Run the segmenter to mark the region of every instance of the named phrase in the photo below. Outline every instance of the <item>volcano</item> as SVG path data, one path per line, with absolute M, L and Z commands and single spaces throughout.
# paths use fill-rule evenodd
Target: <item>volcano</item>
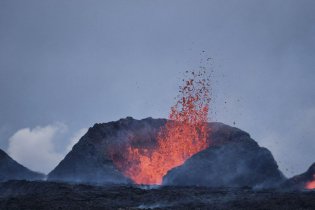
M 249 134 L 237 128 L 220 123 L 207 123 L 208 132 L 207 141 L 212 142 L 209 146 L 186 160 L 182 165 L 171 169 L 162 177 L 163 181 L 162 185 L 187 185 L 210 186 L 273 186 L 285 180 L 269 150 L 261 147 L 251 138 Z M 120 160 L 126 160 L 126 155 L 123 148 L 130 145 L 143 149 L 151 149 L 157 147 L 157 135 L 161 128 L 165 126 L 168 120 L 148 118 L 142 120 L 138 120 L 128 117 L 118 121 L 99 124 L 95 124 L 79 141 L 60 163 L 48 176 L 48 180 L 94 183 L 138 183 L 125 172 L 121 170 L 115 165 L 115 161 Z M 113 155 L 113 148 L 115 152 Z
M 244 131 L 219 123 L 208 123 L 209 110 L 211 98 L 210 78 L 204 70 L 187 72 L 187 78 L 179 88 L 179 92 L 176 103 L 172 106 L 168 119 L 156 119 L 148 118 L 141 120 L 136 120 L 130 117 L 118 121 L 94 125 L 80 140 L 65 158 L 48 176 L 48 180 L 103 183 L 130 183 L 150 185 L 188 185 L 211 186 L 272 186 L 285 180 L 270 152 L 266 149 L 261 147 Z

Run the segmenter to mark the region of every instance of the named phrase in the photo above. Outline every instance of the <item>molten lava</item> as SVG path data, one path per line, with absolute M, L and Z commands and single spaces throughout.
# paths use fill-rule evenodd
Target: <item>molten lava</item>
M 313 180 L 307 183 L 306 184 L 305 188 L 310 190 L 315 189 L 315 175 L 313 175 Z
M 171 108 L 169 118 L 164 127 L 161 128 L 157 136 L 157 145 L 153 148 L 145 148 L 138 146 L 133 146 L 129 145 L 124 152 L 124 160 L 118 160 L 113 158 L 114 163 L 118 169 L 133 180 L 136 184 L 161 184 L 163 176 L 171 169 L 182 164 L 189 158 L 196 153 L 208 147 L 209 143 L 207 139 L 209 130 L 207 126 L 209 105 L 210 101 L 209 83 L 209 79 L 205 77 L 205 71 L 196 73 L 188 71 L 190 78 L 184 82 L 184 86 L 180 86 L 179 95 L 177 99 L 177 103 Z

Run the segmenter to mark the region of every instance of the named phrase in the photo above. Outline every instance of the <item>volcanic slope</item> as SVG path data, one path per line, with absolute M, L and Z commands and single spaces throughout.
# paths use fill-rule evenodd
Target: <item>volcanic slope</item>
M 309 168 L 307 171 L 299 175 L 297 175 L 289 179 L 285 182 L 282 184 L 282 188 L 297 190 L 304 189 L 315 189 L 315 161 Z
M 2 150 L 0 148 L 0 181 L 13 180 L 39 180 L 44 179 L 45 175 L 43 174 L 32 171 L 20 164 L 14 160 Z

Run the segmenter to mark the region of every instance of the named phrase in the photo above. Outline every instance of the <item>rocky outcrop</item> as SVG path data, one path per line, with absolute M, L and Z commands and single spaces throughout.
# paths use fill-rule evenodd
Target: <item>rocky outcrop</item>
M 233 127 L 218 123 L 210 123 L 208 127 L 212 130 L 210 138 L 212 143 L 212 146 L 194 155 L 190 158 L 182 165 L 171 170 L 163 177 L 163 185 L 192 186 L 230 187 L 241 187 L 245 186 L 254 187 L 273 187 L 283 182 L 285 178 L 278 168 L 277 164 L 269 150 L 261 147 L 245 132 Z
M 130 117 L 114 122 L 96 124 L 91 128 L 87 132 L 72 149 L 53 171 L 49 173 L 48 180 L 67 181 L 73 182 L 104 183 L 113 183 L 122 184 L 133 183 L 130 179 L 124 176 L 113 164 L 113 158 L 120 158 L 119 148 L 127 145 L 131 138 L 132 140 L 131 144 L 140 144 L 144 146 L 153 146 L 156 142 L 155 137 L 159 129 L 165 122 L 165 120 L 155 119 L 149 118 L 141 120 L 136 120 Z M 113 148 L 116 150 L 115 157 L 111 154 Z
M 44 179 L 45 175 L 40 173 L 34 172 L 28 169 L 20 164 L 14 160 L 8 155 L 3 151 L 0 148 L 0 181 L 15 180 L 39 180 Z

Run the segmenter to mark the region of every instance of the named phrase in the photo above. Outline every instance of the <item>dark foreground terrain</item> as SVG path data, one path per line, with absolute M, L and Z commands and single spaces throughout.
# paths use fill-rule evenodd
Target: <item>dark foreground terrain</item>
M 255 190 L 248 188 L 216 188 L 194 187 L 165 187 L 155 188 L 124 186 L 97 186 L 60 183 L 35 181 L 31 182 L 27 181 L 9 181 L 0 183 L 0 209 L 98 209 L 148 209 L 152 208 L 163 209 L 260 209 L 315 209 L 315 191 L 305 191 L 301 192 L 295 191 L 263 190 Z

